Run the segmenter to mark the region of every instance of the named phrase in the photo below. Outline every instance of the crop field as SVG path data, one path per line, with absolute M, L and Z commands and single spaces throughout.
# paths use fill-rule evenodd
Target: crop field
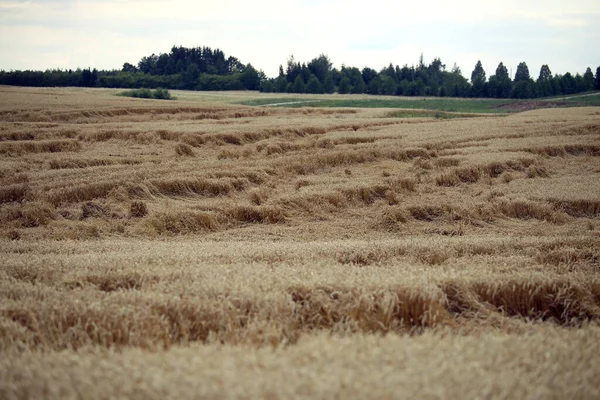
M 600 107 L 557 107 L 519 112 L 460 104 L 461 99 L 445 100 L 443 107 L 406 106 L 368 105 L 366 96 L 324 95 L 307 107 L 270 107 L 264 105 L 303 101 L 303 97 L 239 92 L 173 92 L 177 100 L 151 100 L 116 96 L 117 90 L 0 87 L 0 399 L 323 398 L 552 398 L 589 399 L 600 396 Z

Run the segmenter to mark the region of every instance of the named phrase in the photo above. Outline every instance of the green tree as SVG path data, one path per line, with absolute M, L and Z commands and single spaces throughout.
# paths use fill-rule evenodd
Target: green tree
M 460 69 L 455 65 L 451 73 L 446 71 L 442 72 L 444 85 L 445 89 L 445 95 L 453 97 L 462 97 L 466 94 L 469 84 L 466 78 L 460 73 Z
M 381 81 L 380 79 L 377 75 L 375 78 L 371 79 L 367 87 L 367 91 L 369 94 L 373 94 L 375 95 L 380 94 L 381 90 Z
M 517 66 L 517 70 L 515 75 L 514 82 L 515 85 L 520 82 L 522 81 L 526 81 L 530 79 L 530 75 L 528 67 L 526 63 L 522 62 Z
M 596 71 L 595 78 L 595 88 L 596 90 L 600 90 L 600 66 L 598 66 Z
M 483 97 L 487 94 L 485 92 L 486 78 L 486 74 L 482 66 L 481 61 L 478 61 L 471 75 L 472 91 L 472 97 Z
M 491 75 L 488 81 L 488 95 L 491 97 L 501 97 L 498 95 L 500 87 L 500 83 L 498 77 L 495 75 Z
M 502 81 L 506 79 L 510 79 L 507 67 L 501 62 L 500 62 L 496 70 L 496 72 L 495 74 L 499 81 Z
M 350 68 L 346 68 L 344 71 L 350 80 L 352 88 L 351 88 L 350 92 L 356 94 L 360 94 L 366 92 L 367 87 L 364 81 L 360 70 L 355 67 Z
M 359 77 L 356 81 L 354 85 L 352 86 L 351 93 L 356 94 L 360 94 L 365 93 L 367 89 L 366 85 L 363 80 L 362 77 Z
M 512 82 L 509 75 L 508 70 L 501 61 L 497 68 L 494 76 L 490 77 L 490 87 L 489 92 L 490 96 L 498 98 L 507 98 L 511 96 L 512 88 Z M 491 79 L 494 77 L 494 80 Z
M 569 95 L 572 94 L 576 93 L 577 89 L 577 84 L 575 79 L 568 71 L 566 74 L 561 77 L 561 85 L 563 94 Z
M 558 95 L 562 95 L 563 91 L 561 83 L 561 77 L 557 75 L 552 78 L 551 82 L 552 90 L 551 94 L 555 96 Z
M 302 63 L 301 68 L 301 72 L 302 78 L 305 83 L 308 82 L 309 78 L 310 78 L 311 72 L 306 63 Z
M 397 90 L 397 86 L 396 82 L 394 78 L 386 74 L 382 74 L 380 78 L 381 84 L 381 91 L 380 89 L 381 94 L 386 95 L 395 95 Z
M 585 90 L 592 90 L 594 87 L 594 75 L 592 72 L 591 68 L 587 67 L 585 74 L 584 73 L 583 78 L 585 85 Z
M 424 82 L 421 78 L 417 78 L 415 82 L 415 95 L 421 96 L 425 96 L 426 92 L 426 86 Z
M 281 75 L 276 79 L 275 86 L 275 91 L 282 93 L 286 92 L 288 82 L 287 81 L 286 77 Z
M 384 75 L 385 76 L 392 78 L 395 82 L 397 80 L 396 71 L 393 66 L 391 62 L 388 67 L 384 68 L 380 71 L 380 76 L 381 76 L 383 80 Z
M 544 82 L 548 81 L 552 79 L 552 74 L 548 65 L 542 65 L 542 67 L 541 67 L 538 79 L 538 82 Z
M 139 70 L 135 66 L 127 62 L 123 64 L 122 72 L 136 72 Z
M 156 64 L 158 60 L 158 56 L 154 54 L 150 56 L 146 57 L 142 57 L 142 58 L 138 64 L 138 69 L 142 72 L 148 74 L 153 74 L 156 68 Z
M 189 64 L 188 68 L 184 71 L 183 71 L 181 75 L 183 88 L 187 90 L 193 90 L 197 86 L 200 73 L 198 68 L 196 64 Z
M 522 80 L 518 82 L 518 83 L 514 85 L 513 93 L 513 97 L 521 99 L 527 99 L 535 97 L 535 82 L 531 79 L 526 80 Z
M 552 74 L 548 65 L 542 65 L 536 84 L 538 89 L 538 94 L 541 96 L 549 96 L 553 94 L 552 83 Z
M 371 82 L 374 79 L 378 76 L 378 72 L 373 69 L 366 67 L 364 67 L 361 73 L 364 83 L 368 86 Z
M 585 91 L 587 90 L 587 86 L 585 81 L 583 77 L 579 74 L 576 74 L 575 78 L 576 86 L 576 93 L 580 93 Z
M 334 93 L 335 87 L 334 81 L 331 73 L 327 75 L 323 83 L 323 92 L 326 93 Z
M 292 88 L 292 92 L 295 93 L 304 93 L 305 91 L 305 85 L 301 75 L 297 75 L 294 81 Z
M 395 94 L 399 95 L 408 96 L 409 94 L 410 88 L 410 84 L 408 80 L 407 79 L 403 79 L 400 83 L 397 89 L 397 93 Z
M 351 87 L 350 79 L 347 77 L 343 77 L 340 81 L 340 83 L 338 87 L 338 93 L 341 94 L 346 94 L 350 93 Z
M 439 94 L 440 89 L 438 84 L 434 81 L 432 81 L 429 87 L 427 87 L 426 91 L 428 95 L 433 96 L 438 96 Z
M 273 92 L 275 91 L 275 87 L 274 83 L 272 79 L 268 79 L 262 83 L 260 88 L 260 92 L 269 93 Z
M 311 74 L 308 81 L 306 85 L 306 93 L 314 93 L 316 94 L 323 93 L 323 88 L 317 77 L 313 74 Z
M 264 79 L 264 72 L 262 78 L 261 75 L 262 71 L 260 72 L 255 69 L 251 64 L 248 64 L 245 69 L 241 76 L 241 81 L 244 88 L 248 90 L 259 90 L 261 85 L 261 80 Z
M 324 83 L 326 78 L 330 73 L 332 67 L 332 63 L 330 61 L 328 56 L 322 53 L 319 57 L 315 58 L 309 62 L 308 66 L 307 66 L 311 73 L 314 74 L 320 83 Z
M 300 63 L 295 62 L 294 56 L 292 54 L 287 61 L 286 77 L 288 82 L 295 82 L 297 76 L 300 75 L 302 68 Z

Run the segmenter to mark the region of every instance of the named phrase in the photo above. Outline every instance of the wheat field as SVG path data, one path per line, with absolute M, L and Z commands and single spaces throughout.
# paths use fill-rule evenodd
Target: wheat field
M 385 109 L 247 107 L 235 103 L 264 95 L 244 92 L 214 93 L 176 92 L 177 101 L 129 99 L 110 89 L 0 88 L 0 399 L 218 398 L 553 398 L 592 399 L 600 396 L 600 108 L 554 108 L 507 115 L 459 115 L 450 119 L 437 119 Z

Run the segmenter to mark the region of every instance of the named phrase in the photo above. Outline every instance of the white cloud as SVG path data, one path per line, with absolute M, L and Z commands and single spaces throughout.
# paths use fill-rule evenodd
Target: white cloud
M 595 21 L 600 15 L 600 3 L 596 1 L 576 0 L 567 3 L 562 0 L 485 2 L 472 0 L 413 2 L 338 0 L 299 0 L 292 2 L 267 0 L 247 1 L 232 0 L 208 3 L 188 0 L 150 1 L 131 0 L 87 1 L 32 0 L 28 1 L 0 1 L 0 69 L 22 69 L 71 68 L 90 66 L 105 69 L 120 68 L 124 62 L 136 62 L 144 55 L 169 51 L 172 45 L 217 47 L 266 72 L 270 76 L 276 75 L 279 64 L 284 64 L 292 52 L 298 61 L 307 61 L 321 53 L 327 53 L 335 65 L 367 66 L 378 69 L 392 62 L 399 65 L 416 63 L 422 51 L 426 62 L 438 55 L 449 68 L 456 61 L 467 76 L 479 58 L 490 76 L 500 61 L 513 68 L 521 61 L 526 61 L 532 72 L 547 62 L 555 72 L 582 72 L 589 63 L 593 67 L 600 62 L 593 50 L 600 37 L 600 29 Z

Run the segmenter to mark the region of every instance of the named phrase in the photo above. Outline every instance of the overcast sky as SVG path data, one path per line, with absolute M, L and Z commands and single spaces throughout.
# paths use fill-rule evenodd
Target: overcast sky
M 588 65 L 594 72 L 600 64 L 600 1 L 596 0 L 424 0 L 420 1 L 350 0 L 228 0 L 194 1 L 114 0 L 100 1 L 54 0 L 0 1 L 0 70 L 93 67 L 100 69 L 120 69 L 125 61 L 136 64 L 142 56 L 169 51 L 174 44 L 188 47 L 207 46 L 223 50 L 227 56 L 232 55 L 265 71 L 268 76 L 276 76 L 280 64 L 284 65 L 292 53 L 297 61 L 308 61 L 322 53 L 326 53 L 337 68 L 342 65 L 380 69 L 391 62 L 395 65 L 416 64 L 422 52 L 426 63 L 439 56 L 449 70 L 455 62 L 469 79 L 477 60 L 481 60 L 489 78 L 501 60 L 514 73 L 519 62 L 526 61 L 533 78 L 537 77 L 541 64 L 548 64 L 553 73 L 584 73 Z

